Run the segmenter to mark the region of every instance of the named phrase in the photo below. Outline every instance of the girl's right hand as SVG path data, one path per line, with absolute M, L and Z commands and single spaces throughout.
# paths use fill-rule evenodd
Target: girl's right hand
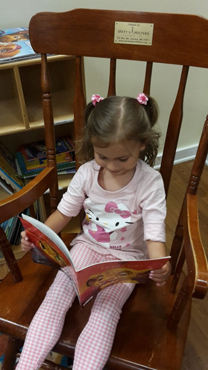
M 30 242 L 29 238 L 27 236 L 25 231 L 22 231 L 21 234 L 21 248 L 23 251 L 27 251 L 31 250 L 34 246 L 34 244 Z

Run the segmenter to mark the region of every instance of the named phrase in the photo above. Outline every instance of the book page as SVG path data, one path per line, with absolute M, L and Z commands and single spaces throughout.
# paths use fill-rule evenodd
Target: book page
M 170 258 L 170 256 L 164 258 L 141 260 L 123 261 L 121 260 L 117 261 L 113 261 L 103 262 L 86 267 L 76 272 L 76 277 L 72 275 L 71 277 L 76 285 L 79 295 L 80 304 L 83 305 L 102 290 L 110 285 L 121 283 L 125 283 L 144 284 L 147 280 L 150 270 L 156 269 L 160 269 Z
M 43 251 L 50 259 L 54 261 L 62 267 L 72 264 L 74 268 L 74 266 L 68 249 L 60 237 L 51 229 L 47 226 L 41 222 L 29 216 L 22 214 L 22 218 L 20 218 L 21 221 L 31 242 L 33 242 L 39 250 Z

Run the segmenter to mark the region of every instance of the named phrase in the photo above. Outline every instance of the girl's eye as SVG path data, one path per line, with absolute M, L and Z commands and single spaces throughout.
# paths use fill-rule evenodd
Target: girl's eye
M 104 160 L 107 158 L 105 157 L 99 156 L 99 159 Z
M 122 162 L 125 162 L 129 159 L 127 158 L 120 158 L 119 160 Z

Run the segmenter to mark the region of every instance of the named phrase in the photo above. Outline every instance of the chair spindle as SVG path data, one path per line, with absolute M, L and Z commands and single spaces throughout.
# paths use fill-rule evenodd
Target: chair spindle
M 169 186 L 175 154 L 183 116 L 183 102 L 186 84 L 189 68 L 188 66 L 183 66 L 178 90 L 175 102 L 172 110 L 170 114 L 169 123 L 165 143 L 160 171 L 164 181 L 165 190 L 167 196 L 168 192 Z
M 146 64 L 146 68 L 145 79 L 143 91 L 146 95 L 150 95 L 151 78 L 152 76 L 153 63 L 151 62 L 147 62 Z
M 110 62 L 110 67 L 109 84 L 108 92 L 107 96 L 117 95 L 116 94 L 116 59 L 111 59 Z

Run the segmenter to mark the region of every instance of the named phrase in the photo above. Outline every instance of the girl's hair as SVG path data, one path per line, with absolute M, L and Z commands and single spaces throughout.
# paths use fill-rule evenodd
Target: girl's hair
M 85 124 L 83 136 L 77 143 L 77 152 L 80 163 L 84 163 L 94 158 L 94 153 L 92 141 L 92 137 L 97 146 L 102 147 L 106 147 L 112 144 L 125 142 L 129 140 L 140 143 L 145 144 L 145 149 L 141 151 L 139 157 L 153 167 L 158 150 L 158 142 L 160 134 L 153 129 L 158 117 L 158 108 L 157 104 L 153 98 L 149 97 L 146 105 L 140 104 L 137 99 L 128 97 L 110 96 L 100 101 L 94 106 L 92 102 L 88 104 L 85 110 Z

